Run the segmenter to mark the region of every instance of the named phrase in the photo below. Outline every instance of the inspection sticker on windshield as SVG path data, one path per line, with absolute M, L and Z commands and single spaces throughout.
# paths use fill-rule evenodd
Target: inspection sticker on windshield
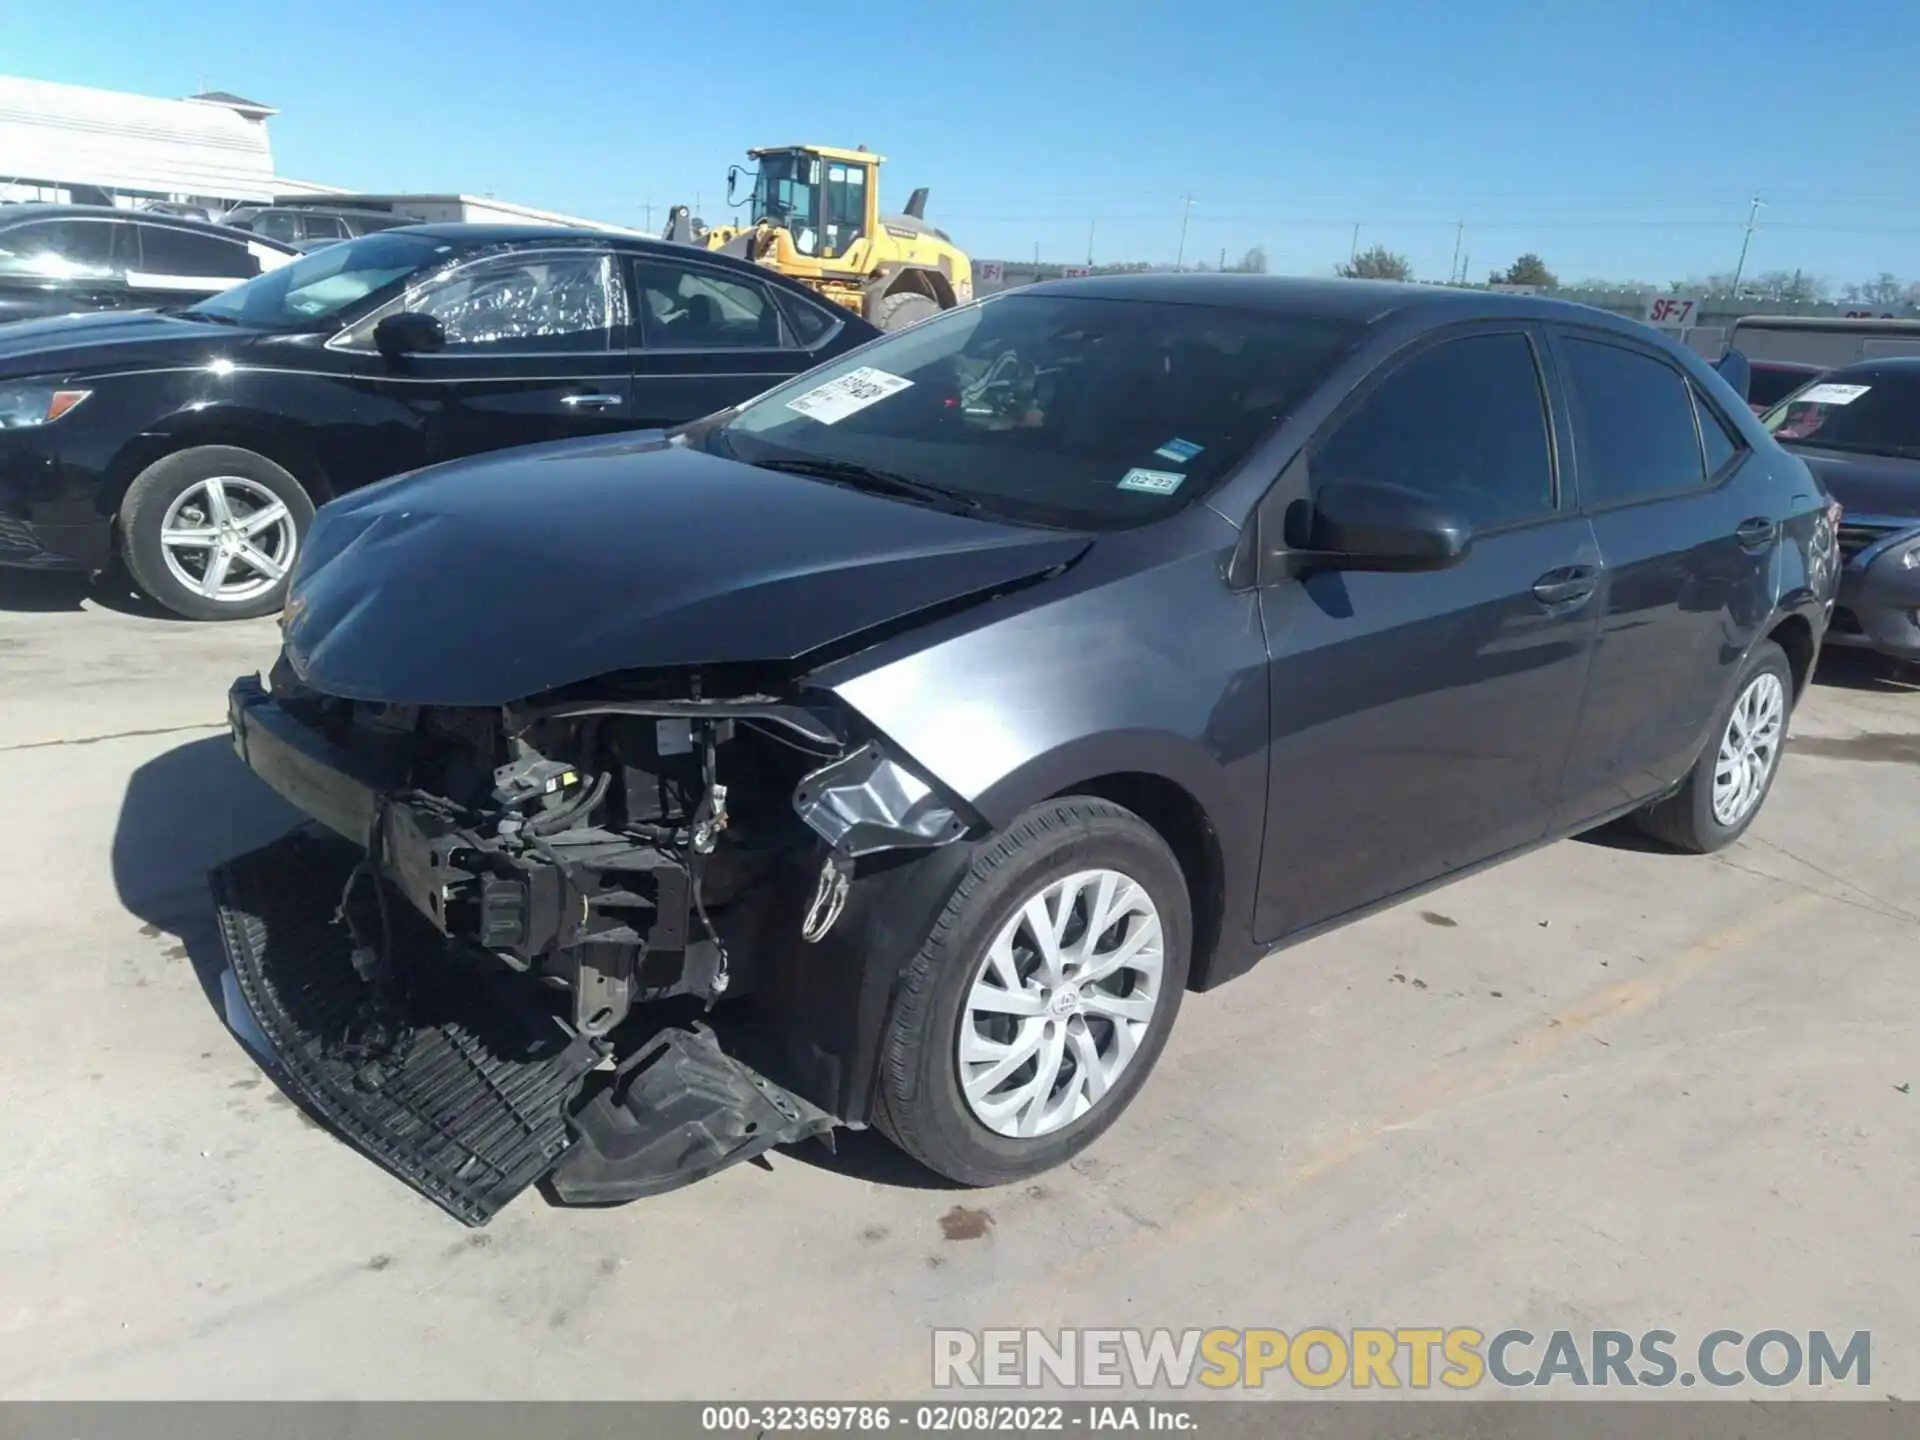
M 1204 446 L 1176 438 L 1157 448 L 1153 453 L 1158 457 L 1172 462 L 1185 464 L 1203 451 Z
M 1868 392 L 1871 386 L 1867 385 L 1835 383 L 1820 383 L 1794 397 L 1795 403 L 1838 405 L 1850 404 Z
M 1135 468 L 1129 470 L 1116 485 L 1118 489 L 1160 495 L 1171 495 L 1178 489 L 1186 477 L 1180 473 L 1141 468 Z
M 787 407 L 824 425 L 830 425 L 912 385 L 912 381 L 869 366 L 859 368 L 825 383 L 787 402 Z

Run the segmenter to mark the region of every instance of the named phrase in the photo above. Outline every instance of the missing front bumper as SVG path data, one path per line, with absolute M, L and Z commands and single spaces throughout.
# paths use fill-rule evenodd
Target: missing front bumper
M 829 1130 L 835 1121 L 724 1053 L 709 1030 L 665 1030 L 649 1039 L 619 1071 L 600 1071 L 608 1047 L 569 1031 L 549 1014 L 531 977 L 444 964 L 446 942 L 419 917 L 394 906 L 394 946 L 406 950 L 406 971 L 417 980 L 402 1035 L 389 1046 L 367 1046 L 370 991 L 353 969 L 350 939 L 333 915 L 357 855 L 341 843 L 299 831 L 216 869 L 210 880 L 233 981 L 253 1033 L 244 1037 L 267 1057 L 294 1098 L 348 1142 L 462 1222 L 477 1227 L 550 1171 L 560 1200 L 600 1205 L 662 1193 L 764 1152 Z

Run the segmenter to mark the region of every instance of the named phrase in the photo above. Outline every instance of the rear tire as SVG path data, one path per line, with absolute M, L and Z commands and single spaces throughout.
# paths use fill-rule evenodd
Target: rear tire
M 1729 702 L 1717 717 L 1710 740 L 1678 792 L 1633 816 L 1634 822 L 1644 832 L 1680 850 L 1704 854 L 1719 850 L 1737 841 L 1761 810 L 1777 772 L 1791 717 L 1794 692 L 1793 672 L 1783 649 L 1772 640 L 1762 640 L 1750 656 Z
M 1144 1083 L 1170 1032 L 1188 976 L 1192 929 L 1189 897 L 1180 865 L 1162 838 L 1134 813 L 1100 799 L 1074 798 L 1035 806 L 982 846 L 905 973 L 882 1045 L 876 1124 L 904 1150 L 938 1174 L 967 1185 L 1001 1184 L 1056 1167 L 1087 1146 L 1114 1122 Z M 1056 917 L 1057 963 L 1050 961 L 1032 926 L 1035 903 L 1043 917 Z
M 196 620 L 232 620 L 269 615 L 283 607 L 294 561 L 314 515 L 314 503 L 294 476 L 266 457 L 236 446 L 199 446 L 169 454 L 145 468 L 127 489 L 118 520 L 122 555 L 132 579 L 143 592 L 177 615 Z
M 884 297 L 878 309 L 875 322 L 882 331 L 890 332 L 906 328 L 939 313 L 941 308 L 937 301 L 923 294 L 912 291 L 899 291 Z

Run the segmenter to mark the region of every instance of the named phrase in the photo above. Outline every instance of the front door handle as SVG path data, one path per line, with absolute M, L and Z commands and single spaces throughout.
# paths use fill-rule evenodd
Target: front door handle
M 587 393 L 562 396 L 562 403 L 570 408 L 600 410 L 616 407 L 623 403 L 621 396 L 607 393 Z
M 1752 517 L 1741 522 L 1735 529 L 1734 538 L 1743 549 L 1755 551 L 1765 548 L 1773 543 L 1777 536 L 1779 528 L 1775 522 L 1765 517 Z
M 1539 602 L 1550 607 L 1575 608 L 1592 596 L 1597 587 L 1598 578 L 1593 566 L 1578 565 L 1549 571 L 1538 579 L 1531 587 L 1531 592 Z

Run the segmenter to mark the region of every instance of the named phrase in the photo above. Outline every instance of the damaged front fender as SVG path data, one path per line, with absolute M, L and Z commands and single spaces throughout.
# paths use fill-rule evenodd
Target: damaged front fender
M 878 743 L 870 743 L 836 761 L 809 773 L 795 790 L 794 807 L 799 817 L 837 852 L 852 860 L 888 850 L 923 848 L 949 843 L 963 836 L 970 826 L 955 804 L 938 793 L 928 781 L 884 753 Z

